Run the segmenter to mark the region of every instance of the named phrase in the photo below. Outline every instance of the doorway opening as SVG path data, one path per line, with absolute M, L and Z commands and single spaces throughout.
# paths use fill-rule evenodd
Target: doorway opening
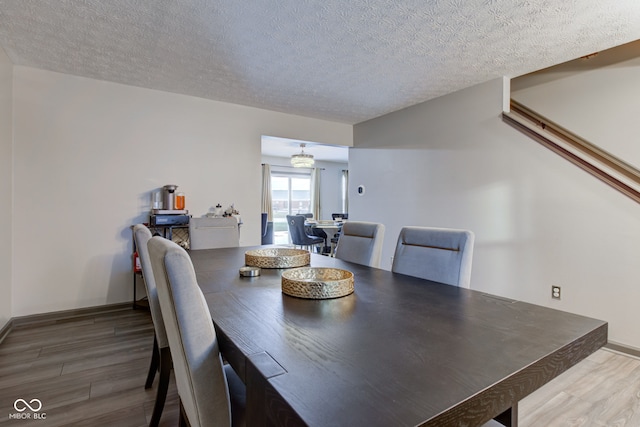
M 271 176 L 272 199 L 274 240 L 274 244 L 287 244 L 291 243 L 286 216 L 299 213 L 305 213 L 310 212 L 311 206 L 311 177 L 310 172 L 304 173 L 276 171 L 272 171 Z
M 262 136 L 262 163 L 270 168 L 270 200 L 263 209 L 271 205 L 273 228 L 273 244 L 291 244 L 286 216 L 291 214 L 306 213 L 314 213 L 315 220 L 331 219 L 333 213 L 344 212 L 348 205 L 345 177 L 348 169 L 348 156 L 349 150 L 347 146 L 337 146 L 313 142 L 268 136 Z M 312 167 L 292 167 L 291 156 L 301 152 L 300 143 L 305 143 L 304 152 L 312 155 L 315 162 Z M 267 178 L 263 174 L 263 180 Z M 263 196 L 263 202 L 267 199 Z

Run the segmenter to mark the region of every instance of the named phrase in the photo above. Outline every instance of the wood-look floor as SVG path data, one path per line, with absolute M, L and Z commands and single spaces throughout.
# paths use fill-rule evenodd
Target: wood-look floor
M 153 328 L 149 312 L 142 310 L 123 309 L 101 314 L 15 327 L 0 345 L 0 425 L 31 426 L 147 426 L 152 412 L 158 379 L 157 374 L 153 389 L 145 390 L 144 386 L 153 344 Z M 41 412 L 46 413 L 46 420 L 23 420 L 9 419 L 9 413 L 16 413 L 13 402 L 20 398 L 29 401 L 35 398 L 42 402 Z M 178 399 L 174 379 L 172 378 L 161 423 L 164 427 L 178 425 Z
M 149 313 L 143 310 L 120 309 L 101 314 L 88 315 L 62 320 L 41 322 L 15 327 L 0 345 L 0 426 L 144 426 L 148 424 L 154 404 L 157 378 L 152 389 L 145 390 L 144 385 L 152 348 L 153 330 Z M 640 359 L 602 349 L 519 403 L 519 425 L 525 427 L 576 426 L 640 426 Z M 9 419 L 9 414 L 16 412 L 13 406 L 16 399 L 30 400 L 35 398 L 42 402 L 41 412 L 46 414 L 46 420 L 23 420 Z M 175 383 L 172 377 L 161 426 L 176 426 L 178 419 L 178 401 Z
M 640 359 L 606 349 L 601 349 L 521 401 L 519 408 L 519 426 L 536 427 L 585 426 L 640 427 Z

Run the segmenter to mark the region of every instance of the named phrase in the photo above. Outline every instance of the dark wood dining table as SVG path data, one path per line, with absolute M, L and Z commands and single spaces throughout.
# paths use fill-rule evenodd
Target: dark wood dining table
M 199 284 L 206 298 L 217 333 L 222 354 L 247 385 L 247 425 L 311 426 L 476 426 L 495 418 L 505 425 L 517 425 L 517 402 L 576 364 L 607 342 L 607 322 L 480 292 L 451 286 L 312 254 L 310 266 L 342 268 L 351 271 L 355 278 L 355 292 L 345 297 L 322 300 L 309 300 L 287 296 L 281 292 L 281 269 L 263 269 L 258 277 L 240 277 L 239 270 L 245 263 L 246 247 L 190 251 Z

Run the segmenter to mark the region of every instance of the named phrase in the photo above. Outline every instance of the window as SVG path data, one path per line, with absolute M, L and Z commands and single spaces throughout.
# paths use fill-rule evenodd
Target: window
M 347 214 L 349 210 L 348 189 L 349 182 L 348 178 L 349 174 L 348 175 L 348 170 L 342 170 L 341 182 L 342 200 L 342 212 Z
M 288 225 L 286 219 L 286 215 L 310 212 L 311 206 L 311 177 L 309 173 L 272 172 L 271 177 L 274 238 L 274 244 L 289 244 L 290 242 Z

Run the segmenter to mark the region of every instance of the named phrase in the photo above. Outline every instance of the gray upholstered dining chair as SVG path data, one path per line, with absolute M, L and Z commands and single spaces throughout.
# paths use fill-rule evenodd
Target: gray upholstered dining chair
M 148 246 L 157 287 L 159 299 L 174 365 L 174 371 L 181 407 L 180 424 L 184 425 L 186 420 L 191 427 L 205 426 L 244 425 L 244 410 L 246 399 L 246 391 L 243 383 L 230 366 L 223 364 L 215 329 L 204 295 L 198 285 L 192 262 L 187 252 L 175 243 L 161 237 L 157 236 L 149 239 Z
M 315 227 L 310 225 L 308 227 L 306 224 L 304 228 L 306 236 L 312 236 L 321 237 L 326 244 L 329 236 L 325 232 L 322 228 Z M 314 218 L 314 213 L 299 213 L 296 215 L 301 215 L 305 217 L 305 222 Z M 321 252 L 324 253 L 325 249 L 329 248 L 323 248 Z
M 291 240 L 295 246 L 308 247 L 312 247 L 316 245 L 324 245 L 325 239 L 321 237 L 308 235 L 305 229 L 305 223 L 306 217 L 300 214 L 298 215 L 287 215 L 286 217 Z
M 263 212 L 261 215 L 261 244 L 264 245 L 273 244 L 274 233 L 273 226 L 273 221 L 268 221 L 268 214 Z
M 337 247 L 338 242 L 340 236 L 342 232 L 342 226 L 339 226 L 337 231 L 330 240 L 332 249 L 332 254 L 335 254 L 335 249 L 333 248 Z M 332 213 L 332 218 L 334 221 L 341 220 L 347 220 L 348 218 L 348 213 Z
M 339 238 L 335 252 L 335 257 L 347 261 L 378 268 L 380 267 L 381 254 L 385 228 L 383 224 L 368 222 L 349 221 L 343 224 L 340 238 Z
M 159 374 L 159 380 L 154 407 L 149 425 L 153 427 L 158 425 L 161 417 L 165 402 L 170 379 L 172 364 L 168 341 L 157 294 L 157 290 L 147 246 L 148 241 L 152 238 L 151 232 L 144 224 L 136 224 L 133 228 L 134 239 L 139 258 L 152 320 L 154 327 L 154 340 L 152 357 L 145 385 L 146 389 L 151 388 L 157 371 Z
M 399 235 L 392 265 L 393 272 L 409 275 L 447 284 L 466 288 L 470 288 L 470 280 L 474 242 L 474 235 L 471 231 L 441 228 L 421 227 L 403 227 Z
M 202 217 L 200 218 L 191 218 L 189 222 L 189 231 L 190 249 L 206 249 L 230 247 L 235 247 L 239 246 L 239 233 L 238 222 L 235 217 L 224 217 L 220 218 L 214 217 Z

